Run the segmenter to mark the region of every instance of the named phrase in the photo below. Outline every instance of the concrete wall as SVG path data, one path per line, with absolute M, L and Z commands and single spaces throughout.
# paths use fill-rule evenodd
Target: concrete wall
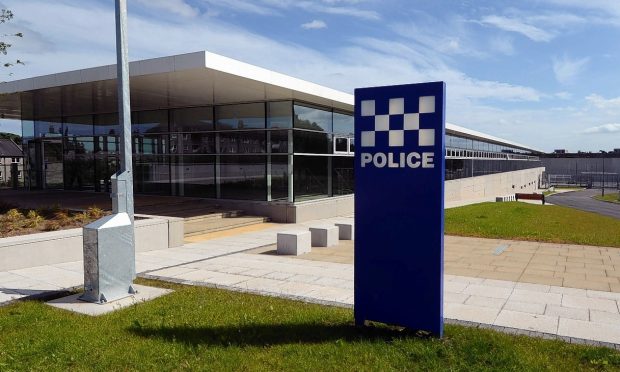
M 14 270 L 22 268 L 83 260 L 83 245 L 82 228 L 18 236 L 0 239 L 0 271 Z M 135 227 L 136 252 L 164 249 L 183 245 L 183 220 L 176 218 L 151 218 L 142 220 L 136 220 Z
M 494 174 L 490 175 L 451 180 L 445 182 L 445 200 L 446 204 L 453 202 L 463 202 L 471 200 L 493 199 L 498 196 L 503 196 L 518 193 L 530 193 L 538 190 L 538 182 L 545 168 L 541 167 L 517 171 Z

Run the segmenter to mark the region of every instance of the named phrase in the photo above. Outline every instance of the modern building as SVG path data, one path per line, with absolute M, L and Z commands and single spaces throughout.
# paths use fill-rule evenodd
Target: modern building
M 17 144 L 10 139 L 4 139 L 0 138 L 0 188 L 5 187 L 12 187 L 15 185 L 19 186 L 23 185 L 23 179 L 24 181 L 23 172 L 24 158 L 22 150 Z
M 620 188 L 620 152 L 611 151 L 607 152 L 602 151 L 600 152 L 581 152 L 571 153 L 567 152 L 561 153 L 543 154 L 539 157 L 546 169 L 545 178 L 550 186 L 568 186 L 595 187 Z
M 295 221 L 352 213 L 354 139 L 353 134 L 353 96 L 348 94 L 208 52 L 197 52 L 188 54 L 138 61 L 130 63 L 134 178 L 135 193 L 200 197 L 216 200 L 218 204 L 239 207 L 253 213 L 266 214 L 279 221 Z M 31 78 L 0 84 L 0 113 L 4 118 L 22 120 L 24 150 L 26 154 L 27 186 L 32 189 L 71 189 L 110 192 L 109 178 L 118 168 L 119 128 L 117 111 L 116 68 L 112 65 Z M 453 191 L 447 186 L 447 200 L 486 197 L 516 189 L 534 189 L 542 171 L 536 149 L 448 124 L 446 143 L 446 180 L 459 180 Z M 484 177 L 495 174 L 503 174 L 497 182 Z

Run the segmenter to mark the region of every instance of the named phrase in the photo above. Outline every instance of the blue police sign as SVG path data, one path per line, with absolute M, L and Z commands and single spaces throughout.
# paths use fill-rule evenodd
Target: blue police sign
M 355 89 L 355 305 L 354 309 L 356 324 L 361 325 L 366 321 L 377 321 L 431 332 L 439 336 L 443 335 L 443 244 L 444 222 L 444 184 L 445 82 L 434 82 L 421 84 Z

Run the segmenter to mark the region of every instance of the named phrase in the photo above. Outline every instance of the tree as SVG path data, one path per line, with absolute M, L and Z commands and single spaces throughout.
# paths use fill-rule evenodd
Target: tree
M 9 21 L 13 18 L 13 12 L 7 9 L 1 9 L 0 14 L 0 25 Z M 0 39 L 0 53 L 4 55 L 8 55 L 8 49 L 13 45 Z M 20 64 L 24 65 L 24 62 L 18 59 L 14 60 L 16 61 L 12 61 L 3 63 L 3 67 L 10 67 L 15 65 Z M 13 34 L 4 34 L 0 35 L 3 39 L 8 38 L 14 38 L 19 37 L 20 39 L 24 35 L 20 32 Z

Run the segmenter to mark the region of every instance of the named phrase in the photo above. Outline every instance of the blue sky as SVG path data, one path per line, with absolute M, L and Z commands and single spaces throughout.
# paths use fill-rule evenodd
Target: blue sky
M 443 80 L 448 84 L 447 117 L 449 122 L 551 151 L 556 148 L 592 151 L 620 148 L 620 30 L 620 1 L 610 0 L 437 1 L 401 0 L 129 0 L 130 56 L 133 60 L 201 50 L 207 50 L 348 92 L 358 87 Z M 24 32 L 24 38 L 15 41 L 8 57 L 23 59 L 27 65 L 14 67 L 4 81 L 75 69 L 115 63 L 113 0 L 0 0 L 0 4 L 15 11 L 14 22 L 0 26 L 7 32 Z M 0 130 L 11 129 L 9 124 L 1 122 Z

